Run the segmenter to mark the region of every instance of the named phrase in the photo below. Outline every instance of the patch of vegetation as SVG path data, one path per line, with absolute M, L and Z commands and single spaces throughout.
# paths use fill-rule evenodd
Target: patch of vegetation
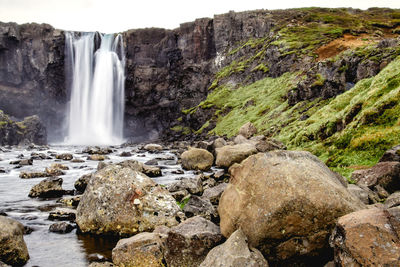
M 182 211 L 184 207 L 186 205 L 190 199 L 190 197 L 185 197 L 187 198 L 182 199 L 182 201 L 176 201 L 177 205 L 179 206 Z
M 234 89 L 227 86 L 220 86 L 213 91 L 201 105 L 211 105 L 217 110 L 215 118 L 216 126 L 210 133 L 230 137 L 236 135 L 240 126 L 249 121 L 255 125 L 260 133 L 280 139 L 291 149 L 298 150 L 306 150 L 316 155 L 330 167 L 348 178 L 355 169 L 364 168 L 376 164 L 384 152 L 391 147 L 400 143 L 400 57 L 398 57 L 377 75 L 371 78 L 359 81 L 353 88 L 332 99 L 316 99 L 312 101 L 303 101 L 293 106 L 289 106 L 285 97 L 288 91 L 292 89 L 301 77 L 295 73 L 287 73 L 277 78 L 266 78 L 249 85 Z M 322 75 L 317 81 L 323 81 Z M 303 115 L 306 119 L 300 120 Z

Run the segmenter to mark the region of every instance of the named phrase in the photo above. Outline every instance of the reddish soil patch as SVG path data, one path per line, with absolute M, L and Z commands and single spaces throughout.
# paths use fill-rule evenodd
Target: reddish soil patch
M 326 45 L 320 47 L 315 51 L 318 56 L 318 61 L 321 61 L 325 59 L 330 58 L 348 49 L 353 48 L 359 47 L 367 44 L 376 42 L 376 38 L 371 37 L 370 35 L 364 34 L 356 36 L 349 34 L 344 34 L 344 36 L 340 38 L 336 39 L 332 41 Z

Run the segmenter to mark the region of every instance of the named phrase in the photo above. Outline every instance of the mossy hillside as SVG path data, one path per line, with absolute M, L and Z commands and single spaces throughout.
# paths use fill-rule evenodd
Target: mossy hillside
M 365 41 L 371 45 L 386 37 L 395 37 L 397 28 L 400 24 L 398 17 L 400 10 L 386 9 L 370 9 L 365 11 L 343 8 L 339 9 L 319 8 L 304 8 L 298 9 L 272 11 L 265 15 L 274 23 L 269 35 L 256 38 L 251 38 L 238 43 L 225 52 L 223 67 L 216 75 L 209 89 L 214 89 L 229 82 L 232 77 L 237 77 L 241 84 L 247 84 L 256 80 L 261 76 L 270 76 L 275 77 L 284 73 L 275 69 L 270 73 L 271 66 L 287 57 L 287 61 L 296 60 L 300 65 L 295 63 L 284 67 L 284 71 L 296 71 L 302 68 L 303 60 L 307 61 L 305 55 L 316 61 L 318 57 L 317 49 L 346 34 L 369 36 Z M 374 56 L 373 51 L 359 50 L 360 54 L 365 52 L 366 58 Z M 271 54 L 275 54 L 275 48 L 279 51 L 278 58 L 270 59 Z
M 233 89 L 226 86 L 216 88 L 197 108 L 212 108 L 216 111 L 213 119 L 217 126 L 208 133 L 212 134 L 232 136 L 236 135 L 240 126 L 248 121 L 253 122 L 259 132 L 279 139 L 288 145 L 288 149 L 305 149 L 317 155 L 331 167 L 348 177 L 353 170 L 374 165 L 386 150 L 392 146 L 400 143 L 400 57 L 396 59 L 374 77 L 360 81 L 353 88 L 334 98 L 325 100 L 319 99 L 301 102 L 293 106 L 289 106 L 285 97 L 287 92 L 302 78 L 299 74 L 287 73 L 277 78 L 266 78 L 250 85 Z

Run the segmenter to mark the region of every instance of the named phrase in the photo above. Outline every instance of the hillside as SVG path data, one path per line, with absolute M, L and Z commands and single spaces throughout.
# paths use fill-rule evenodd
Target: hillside
M 171 129 L 184 135 L 191 134 L 205 136 L 217 135 L 231 137 L 237 134 L 239 127 L 248 121 L 252 122 L 261 134 L 279 139 L 291 149 L 307 150 L 317 155 L 330 167 L 348 177 L 353 170 L 374 165 L 388 148 L 400 142 L 398 117 L 399 113 L 400 67 L 400 14 L 399 10 L 381 9 L 372 9 L 366 10 L 309 8 L 270 12 L 268 16 L 272 22 L 269 35 L 249 39 L 226 49 L 226 53 L 217 55 L 216 62 L 219 68 L 210 87 L 207 98 L 198 105 L 191 108 L 182 110 L 182 115 Z

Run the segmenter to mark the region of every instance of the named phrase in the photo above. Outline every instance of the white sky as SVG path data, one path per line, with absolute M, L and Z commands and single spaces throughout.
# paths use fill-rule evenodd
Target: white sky
M 118 32 L 136 28 L 157 27 L 174 29 L 178 27 L 180 23 L 192 21 L 197 18 L 206 17 L 211 17 L 215 14 L 227 13 L 231 10 L 238 11 L 261 9 L 284 9 L 288 8 L 317 6 L 324 7 L 349 7 L 365 9 L 372 7 L 381 7 L 400 8 L 400 0 L 276 0 L 272 1 L 250 0 L 145 0 L 139 1 L 135 0 L 0 0 L 0 21 L 23 23 L 30 22 L 47 23 L 57 28 L 66 30 L 85 31 Z

